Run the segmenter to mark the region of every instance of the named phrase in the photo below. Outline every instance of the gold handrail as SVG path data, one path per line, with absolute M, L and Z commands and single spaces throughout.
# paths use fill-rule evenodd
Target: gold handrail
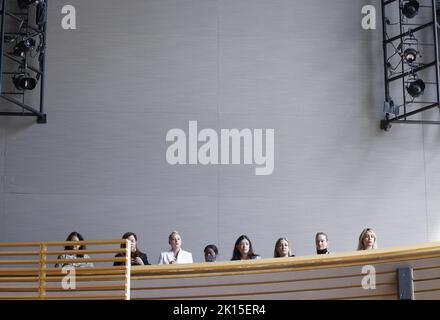
M 130 242 L 126 239 L 111 240 L 64 241 L 52 242 L 24 242 L 0 243 L 0 248 L 17 248 L 17 250 L 0 250 L 0 284 L 8 283 L 4 286 L 0 285 L 0 299 L 58 299 L 91 298 L 117 298 L 130 299 L 130 279 L 131 273 Z M 123 262 L 121 266 L 111 266 L 83 267 L 70 269 L 56 268 L 50 264 L 77 263 L 83 262 Z M 124 254 L 120 256 L 96 258 L 79 258 L 75 259 L 69 258 L 62 259 L 50 258 L 50 256 L 66 254 Z M 83 245 L 117 245 L 117 248 L 109 248 L 78 250 L 49 250 L 54 246 L 70 246 Z M 67 289 L 60 283 L 73 274 L 74 275 L 75 285 Z M 81 291 L 96 291 L 96 294 L 75 294 Z M 7 259 L 19 256 L 29 256 L 31 259 Z M 13 292 L 26 293 L 35 293 L 35 295 L 14 295 Z M 29 267 L 21 267 L 13 268 L 8 265 L 29 265 Z M 83 284 L 76 287 L 76 280 Z M 38 250 L 30 250 L 26 247 L 38 248 Z M 93 283 L 101 280 L 101 284 Z M 110 281 L 110 283 L 102 283 L 102 281 Z M 114 294 L 107 293 L 114 290 Z M 116 291 L 123 291 L 118 295 Z M 57 292 L 62 293 L 53 295 Z

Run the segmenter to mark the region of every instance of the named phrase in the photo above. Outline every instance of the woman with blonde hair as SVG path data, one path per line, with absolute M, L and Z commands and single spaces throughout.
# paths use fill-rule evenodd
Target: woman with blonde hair
M 291 252 L 291 251 L 288 239 L 284 237 L 280 238 L 276 241 L 274 252 L 274 258 L 283 257 L 294 257 L 294 256 Z
M 182 249 L 181 248 L 182 241 L 180 235 L 177 231 L 173 231 L 169 236 L 169 243 L 171 247 L 170 251 L 161 252 L 159 259 L 159 264 L 164 264 L 185 263 L 193 263 L 193 258 L 191 253 Z
M 365 228 L 362 232 L 359 237 L 358 247 L 357 250 L 367 250 L 376 249 L 378 248 L 377 241 L 377 237 L 373 229 L 369 228 Z

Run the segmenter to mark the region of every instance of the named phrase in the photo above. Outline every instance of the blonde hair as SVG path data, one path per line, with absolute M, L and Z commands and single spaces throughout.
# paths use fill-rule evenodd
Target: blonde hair
M 366 250 L 363 243 L 363 239 L 365 235 L 367 232 L 371 232 L 374 237 L 374 240 L 373 249 L 377 249 L 378 248 L 377 241 L 377 237 L 374 231 L 370 228 L 365 228 L 362 232 L 359 237 L 358 247 L 357 250 Z
M 282 241 L 286 241 L 288 243 L 289 247 L 288 255 L 289 257 L 293 254 L 291 254 L 291 250 L 289 241 L 286 237 L 282 237 L 278 239 L 275 244 L 274 252 L 274 256 L 275 258 L 280 257 L 279 252 L 278 254 L 277 248 L 280 242 Z
M 169 243 L 170 243 L 173 236 L 175 235 L 179 235 L 180 236 L 179 232 L 175 230 L 174 231 L 173 230 L 169 236 Z

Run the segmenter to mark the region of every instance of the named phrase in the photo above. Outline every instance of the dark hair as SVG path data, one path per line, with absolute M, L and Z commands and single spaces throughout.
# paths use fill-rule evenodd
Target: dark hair
M 245 235 L 241 235 L 236 241 L 234 247 L 233 254 L 231 260 L 241 260 L 241 255 L 238 249 L 237 248 L 239 244 L 242 240 L 247 240 L 249 243 L 249 247 L 248 258 L 251 259 L 255 259 L 255 258 L 260 255 L 254 253 L 253 250 L 252 244 L 249 238 Z
M 217 256 L 218 254 L 218 249 L 214 244 L 210 244 L 208 245 L 204 248 L 204 252 L 205 254 L 208 249 L 212 249 Z
M 84 239 L 82 235 L 75 231 L 69 234 L 65 241 L 72 241 L 72 238 L 76 236 L 79 240 L 80 241 L 84 241 Z M 64 247 L 66 251 L 67 250 L 73 250 L 73 246 L 72 245 L 68 245 Z M 84 245 L 80 245 L 79 250 L 85 250 L 86 248 L 86 246 Z M 82 254 L 77 254 L 77 257 L 82 258 L 85 256 Z
M 131 236 L 133 236 L 135 238 L 136 242 L 136 250 L 134 254 L 132 254 L 133 257 L 137 257 L 141 255 L 143 253 L 138 249 L 137 242 L 137 237 L 135 233 L 131 232 L 127 232 L 123 234 L 122 239 L 127 239 Z M 125 248 L 125 244 L 121 244 L 121 248 Z

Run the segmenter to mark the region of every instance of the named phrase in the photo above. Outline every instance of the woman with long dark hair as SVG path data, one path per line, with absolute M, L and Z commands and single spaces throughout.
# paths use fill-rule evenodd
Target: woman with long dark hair
M 58 255 L 58 259 L 87 259 L 91 258 L 86 254 L 78 253 L 68 253 L 64 254 Z M 74 267 L 93 267 L 93 262 L 74 262 L 72 263 L 59 263 L 55 264 L 55 267 L 73 266 Z M 76 232 L 71 232 L 68 236 L 65 241 L 85 241 L 82 235 L 75 231 Z M 64 246 L 64 250 L 68 251 L 73 250 L 85 250 L 86 246 L 82 244 L 76 244 L 72 245 Z
M 131 232 L 125 232 L 121 239 L 125 239 L 129 240 L 130 244 L 131 254 L 131 265 L 150 265 L 146 254 L 140 251 L 137 245 L 137 237 L 135 233 Z M 119 261 L 115 261 L 113 266 L 125 265 L 125 262 Z M 125 257 L 125 253 L 119 253 L 114 257 Z M 121 248 L 125 248 L 125 244 L 121 244 Z
M 241 235 L 236 241 L 234 246 L 233 255 L 231 259 L 232 260 L 240 260 L 257 259 L 261 259 L 260 255 L 254 253 L 251 241 L 250 240 L 246 235 Z

